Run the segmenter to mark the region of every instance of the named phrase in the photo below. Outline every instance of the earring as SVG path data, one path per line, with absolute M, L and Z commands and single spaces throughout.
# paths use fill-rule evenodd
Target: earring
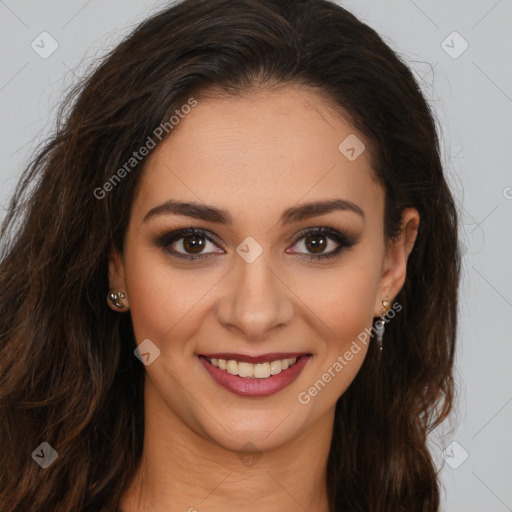
M 126 297 L 125 293 L 121 291 L 116 291 L 118 292 L 109 292 L 108 297 L 108 298 L 113 305 L 118 308 L 121 309 L 125 307 L 120 301 L 120 299 L 122 299 Z
M 382 308 L 380 314 L 380 318 L 376 321 L 375 325 L 376 335 L 376 339 L 381 353 L 383 349 L 383 336 L 385 329 L 385 322 L 384 317 L 390 309 L 391 305 L 391 301 L 387 300 L 382 300 Z

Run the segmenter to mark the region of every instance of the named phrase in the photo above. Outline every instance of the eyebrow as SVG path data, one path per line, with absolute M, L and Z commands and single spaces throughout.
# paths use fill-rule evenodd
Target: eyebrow
M 223 224 L 230 226 L 233 224 L 233 219 L 230 213 L 226 210 L 195 202 L 183 202 L 170 199 L 162 204 L 151 209 L 144 217 L 143 222 L 153 217 L 164 214 L 172 214 L 190 217 L 214 223 Z M 336 211 L 350 211 L 355 213 L 365 219 L 364 211 L 357 205 L 350 201 L 342 199 L 333 199 L 306 203 L 285 209 L 280 218 L 280 225 L 289 224 L 313 217 L 323 215 Z

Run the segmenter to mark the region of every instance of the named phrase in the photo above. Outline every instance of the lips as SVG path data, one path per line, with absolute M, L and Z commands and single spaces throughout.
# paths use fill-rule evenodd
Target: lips
M 232 353 L 217 353 L 198 356 L 199 361 L 213 380 L 219 385 L 234 394 L 247 397 L 266 397 L 277 393 L 290 385 L 295 381 L 312 358 L 312 354 L 302 353 L 274 353 L 257 356 L 250 356 Z M 232 374 L 212 364 L 212 359 L 218 361 L 224 360 L 237 365 L 250 363 L 268 367 L 270 362 L 275 361 L 292 359 L 297 358 L 296 362 L 285 369 L 277 368 L 278 374 L 264 375 L 256 375 L 248 378 Z

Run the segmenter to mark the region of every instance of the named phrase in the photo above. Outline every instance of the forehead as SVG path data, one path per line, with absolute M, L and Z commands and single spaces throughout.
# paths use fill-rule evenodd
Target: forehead
M 135 206 L 141 216 L 150 208 L 171 198 L 219 205 L 237 214 L 249 214 L 251 210 L 280 213 L 283 205 L 289 206 L 301 201 L 310 201 L 338 197 L 365 204 L 373 202 L 378 206 L 383 204 L 383 192 L 374 180 L 366 140 L 351 124 L 325 104 L 321 97 L 307 90 L 289 86 L 270 90 L 263 90 L 242 96 L 197 98 L 197 105 L 179 121 L 168 138 L 158 145 L 148 157 Z

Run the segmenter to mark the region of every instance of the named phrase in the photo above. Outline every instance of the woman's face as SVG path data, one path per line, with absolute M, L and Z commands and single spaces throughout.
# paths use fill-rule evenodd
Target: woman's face
M 384 191 L 373 181 L 365 138 L 339 116 L 330 111 L 315 94 L 289 85 L 279 90 L 263 91 L 244 97 L 201 100 L 148 157 L 139 191 L 134 201 L 122 259 L 113 254 L 110 269 L 111 287 L 126 291 L 137 343 L 146 342 L 146 418 L 158 418 L 162 429 L 178 425 L 227 449 L 238 450 L 249 442 L 264 452 L 312 432 L 322 422 L 332 423 L 336 401 L 354 379 L 373 340 L 362 341 L 382 307 L 381 300 L 394 298 L 404 283 L 407 257 L 412 247 L 418 218 L 415 210 L 406 210 L 407 232 L 395 246 L 386 246 L 383 233 Z M 224 357 L 246 364 L 215 362 L 217 369 L 202 356 L 228 354 Z M 168 235 L 189 227 L 200 231 L 194 234 Z M 298 358 L 289 369 L 277 360 Z M 259 365 L 247 364 L 249 357 L 260 358 Z

